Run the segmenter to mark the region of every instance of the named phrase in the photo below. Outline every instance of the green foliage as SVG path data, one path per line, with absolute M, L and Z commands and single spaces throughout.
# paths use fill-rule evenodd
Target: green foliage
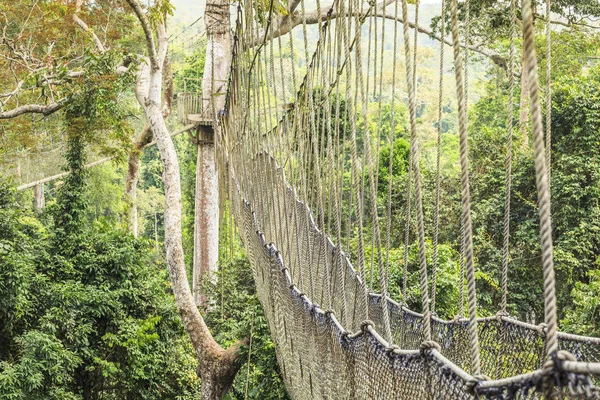
M 552 191 L 556 265 L 559 282 L 558 295 L 563 304 L 570 305 L 569 294 L 575 282 L 581 282 L 586 280 L 587 271 L 598 266 L 596 261 L 600 255 L 600 206 L 598 202 L 600 195 L 600 162 L 596 155 L 600 149 L 600 107 L 600 96 L 597 89 L 600 84 L 600 69 L 596 68 L 588 77 L 566 77 L 557 84 L 555 90 L 555 105 L 553 109 L 553 155 Z
M 438 315 L 443 318 L 451 319 L 459 314 L 460 304 L 459 254 L 448 244 L 441 244 L 438 249 L 438 269 L 436 307 Z M 421 296 L 419 268 L 419 253 L 418 244 L 414 243 L 409 247 L 407 293 L 407 298 L 403 299 L 402 294 L 404 270 L 404 249 L 400 247 L 389 250 L 389 292 L 392 299 L 398 302 L 408 304 L 411 309 L 418 311 L 421 307 Z M 373 283 L 374 292 L 380 293 L 379 274 L 376 260 L 374 266 L 367 262 L 368 281 Z M 432 244 L 429 240 L 426 244 L 428 265 L 432 266 Z M 364 258 L 371 261 L 371 248 L 367 247 Z
M 403 138 L 399 138 L 394 141 L 393 146 L 385 145 L 381 147 L 379 155 L 379 194 L 386 194 L 382 197 L 387 200 L 388 186 L 390 183 L 390 151 L 393 159 L 391 164 L 392 170 L 391 180 L 394 187 L 396 187 L 400 185 L 399 179 L 406 174 L 408 167 L 409 144 L 407 140 Z
M 198 395 L 199 382 L 195 373 L 196 361 L 188 338 L 182 327 L 172 296 L 168 291 L 168 278 L 163 264 L 154 258 L 149 242 L 137 240 L 128 233 L 101 222 L 90 223 L 84 218 L 87 206 L 85 176 L 79 169 L 83 163 L 81 136 L 73 136 L 69 144 L 68 159 L 73 172 L 62 186 L 55 205 L 53 223 L 46 227 L 20 208 L 14 192 L 4 184 L 0 185 L 0 226 L 5 229 L 0 230 L 0 286 L 3 294 L 0 298 L 0 398 L 15 399 L 114 399 L 121 398 L 144 399 L 194 398 Z
M 566 316 L 561 322 L 562 327 L 567 331 L 583 335 L 600 336 L 600 300 L 600 264 L 598 259 L 594 270 L 590 270 L 587 274 L 588 282 L 577 282 L 571 294 L 573 301 L 573 308 L 566 311 Z
M 206 39 L 201 37 L 194 45 L 192 54 L 188 56 L 185 56 L 183 60 L 174 60 L 173 65 L 173 80 L 176 91 L 181 92 L 202 92 L 202 80 L 206 56 Z
M 205 316 L 206 321 L 218 342 L 226 347 L 243 337 L 251 339 L 251 352 L 249 356 L 250 347 L 243 346 L 241 353 L 243 365 L 235 379 L 233 388 L 225 399 L 288 399 L 276 358 L 274 343 L 270 339 L 269 326 L 257 297 L 251 267 L 244 253 L 236 247 L 240 245 L 237 238 L 229 238 L 234 240 L 233 253 L 222 254 L 217 284 L 204 283 L 210 298 L 214 300 L 214 306 Z M 249 389 L 246 397 L 246 385 Z

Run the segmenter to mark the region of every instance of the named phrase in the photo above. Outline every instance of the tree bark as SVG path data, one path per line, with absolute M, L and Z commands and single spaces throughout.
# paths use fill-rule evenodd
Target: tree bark
M 149 125 L 146 125 L 141 132 L 133 144 L 133 148 L 128 157 L 128 170 L 125 183 L 126 218 L 129 229 L 136 238 L 138 235 L 137 188 L 137 184 L 139 180 L 139 172 L 141 164 L 140 156 L 143 149 L 151 143 L 152 139 L 152 133 Z M 173 81 L 170 61 L 166 56 L 163 65 L 163 69 L 162 84 L 164 89 L 162 99 L 162 112 L 164 117 L 168 117 L 172 111 L 173 87 Z M 139 102 L 144 96 L 144 90 L 147 90 L 147 83 L 149 79 L 150 68 L 141 68 L 138 77 L 139 82 L 136 86 L 136 96 Z
M 141 151 L 152 141 L 152 133 L 149 125 L 146 125 L 134 143 L 133 148 L 128 157 L 128 168 L 125 186 L 126 216 L 128 227 L 135 237 L 138 237 L 138 226 L 137 199 L 137 184 L 139 180 L 140 160 Z
M 41 214 L 45 205 L 44 184 L 43 183 L 36 185 L 34 188 L 34 197 L 35 209 L 38 214 Z
M 216 171 L 215 154 L 215 148 L 212 128 L 205 126 L 200 126 L 198 130 L 198 149 L 196 175 L 195 206 L 194 241 L 193 284 L 194 297 L 197 305 L 201 307 L 208 307 L 208 298 L 202 294 L 200 284 L 202 279 L 212 279 L 217 270 L 219 238 L 219 195 L 218 176 Z
M 522 137 L 522 143 L 521 145 L 522 149 L 527 149 L 529 146 L 529 101 L 530 99 L 529 86 L 526 73 L 521 73 L 521 87 L 519 109 L 519 124 L 520 130 Z M 526 56 L 524 53 L 522 56 L 522 71 L 525 71 L 526 60 Z

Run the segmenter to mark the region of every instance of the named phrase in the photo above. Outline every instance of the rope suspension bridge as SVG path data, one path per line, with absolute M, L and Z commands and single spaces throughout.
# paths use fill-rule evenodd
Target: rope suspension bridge
M 304 0 L 292 0 L 300 10 L 281 17 L 276 0 L 270 0 L 258 7 L 249 0 L 238 3 L 231 66 L 225 108 L 215 107 L 215 96 L 203 96 L 199 89 L 201 78 L 196 76 L 177 98 L 177 112 L 182 128 L 171 133 L 175 135 L 203 126 L 213 125 L 222 202 L 228 201 L 232 211 L 251 263 L 257 292 L 266 314 L 287 391 L 294 399 L 600 399 L 600 339 L 559 332 L 557 320 L 550 203 L 550 164 L 551 123 L 550 56 L 546 63 L 545 88 L 539 89 L 531 0 L 522 0 L 522 50 L 517 48 L 517 0 L 510 0 L 510 44 L 507 74 L 509 85 L 505 164 L 502 262 L 499 268 L 502 296 L 497 314 L 483 317 L 478 313 L 472 233 L 468 141 L 470 0 L 464 2 L 466 19 L 460 27 L 457 0 L 441 0 L 439 31 L 439 55 L 433 221 L 427 221 L 424 212 L 424 187 L 420 168 L 421 138 L 418 121 L 418 60 L 419 0 L 414 3 L 413 23 L 409 22 L 408 0 L 335 0 L 325 8 L 316 0 L 316 11 L 307 13 Z M 542 325 L 527 323 L 509 316 L 510 221 L 514 99 L 518 74 L 525 75 L 529 93 L 539 217 L 545 317 Z M 458 118 L 461 202 L 459 293 L 459 313 L 450 321 L 437 316 L 442 313 L 437 303 L 441 209 L 441 167 L 446 73 L 453 69 Z M 391 177 L 398 172 L 394 154 L 399 153 L 397 127 L 405 125 L 410 141 L 408 158 L 400 302 L 391 298 L 392 241 L 392 199 L 398 196 Z M 409 308 L 409 255 L 413 235 L 418 251 L 419 310 Z M 171 37 L 171 53 L 183 55 L 203 38 L 205 33 L 184 33 Z M 546 0 L 546 52 L 550 55 L 550 0 Z M 20 191 L 62 177 L 65 173 L 20 186 Z M 432 224 L 431 251 L 427 250 L 426 224 Z M 523 70 L 518 71 L 515 59 L 520 50 L 524 54 Z M 453 65 L 446 65 L 445 48 L 451 44 Z M 383 145 L 388 149 L 388 165 L 381 168 Z M 408 104 L 407 118 L 398 111 L 397 102 Z M 384 110 L 382 98 L 390 98 L 390 111 Z M 86 165 L 90 167 L 109 161 L 111 157 Z M 391 64 L 391 82 L 383 72 Z
M 249 1 L 238 5 L 229 88 L 224 110 L 215 110 L 218 170 L 252 266 L 258 294 L 265 311 L 289 395 L 298 399 L 332 398 L 355 399 L 473 399 L 600 398 L 600 339 L 561 333 L 557 328 L 549 189 L 550 141 L 550 82 L 546 79 L 546 127 L 543 121 L 533 33 L 533 14 L 530 0 L 523 0 L 522 17 L 524 68 L 529 83 L 544 285 L 545 322 L 539 326 L 516 320 L 507 314 L 512 145 L 517 33 L 516 0 L 511 0 L 510 58 L 508 67 L 509 91 L 504 223 L 501 306 L 496 316 L 478 317 L 472 232 L 468 153 L 468 80 L 463 32 L 468 38 L 470 21 L 459 31 L 457 0 L 443 0 L 440 12 L 441 36 L 432 266 L 428 264 L 417 117 L 418 74 L 416 29 L 411 46 L 407 0 L 364 3 L 358 0 L 336 0 L 326 9 L 316 0 L 316 13 L 306 13 L 304 0 L 299 1 L 300 11 L 285 18 L 276 18 L 276 4 L 271 0 L 263 16 Z M 441 121 L 443 117 L 445 28 L 449 27 L 453 52 L 460 147 L 461 217 L 461 283 L 466 280 L 466 301 L 461 300 L 461 313 L 453 320 L 440 319 L 435 312 L 439 258 Z M 390 260 L 393 157 L 397 124 L 405 123 L 410 134 L 409 181 L 406 216 L 416 215 L 416 239 L 419 251 L 419 288 L 422 308 L 416 312 L 407 306 L 410 224 L 406 225 L 402 294 L 402 303 L 390 299 Z M 399 93 L 397 69 L 403 51 L 409 121 L 402 121 L 394 106 Z M 391 128 L 384 133 L 381 95 L 391 96 Z M 389 177 L 379 176 L 381 144 L 389 145 Z M 392 62 L 391 93 L 384 93 L 383 69 Z M 309 23 L 317 23 L 318 39 L 309 47 Z M 379 184 L 385 178 L 389 182 L 383 203 L 378 196 Z M 305 67 L 303 76 L 296 70 L 298 53 L 304 53 Z M 374 118 L 368 111 L 369 99 L 380 99 Z M 393 35 L 393 51 L 385 52 L 385 35 Z M 293 18 L 301 19 L 297 29 L 292 29 Z M 418 26 L 419 1 L 413 16 Z M 468 303 L 466 318 L 462 309 Z

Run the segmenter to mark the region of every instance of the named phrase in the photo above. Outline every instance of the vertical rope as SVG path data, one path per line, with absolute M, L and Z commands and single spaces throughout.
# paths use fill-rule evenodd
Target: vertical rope
M 468 107 L 469 85 L 469 72 L 468 68 L 470 52 L 469 51 L 469 45 L 471 26 L 471 18 L 470 11 L 471 5 L 470 0 L 465 0 L 465 36 L 464 59 L 465 57 L 464 66 L 464 99 L 465 107 Z M 461 246 L 460 249 L 460 316 L 464 317 L 464 288 L 466 248 L 465 229 L 462 218 L 461 220 L 460 229 Z M 466 124 L 468 130 L 468 112 L 466 115 Z
M 439 220 L 440 191 L 441 147 L 442 129 L 443 107 L 444 62 L 446 7 L 446 0 L 442 0 L 441 9 L 440 35 L 441 39 L 440 50 L 439 76 L 438 91 L 438 118 L 437 135 L 436 158 L 435 189 L 434 227 L 433 244 L 432 288 L 431 297 L 431 311 L 435 314 L 436 306 L 437 276 L 438 262 Z
M 407 304 L 407 292 L 408 272 L 409 256 L 410 234 L 410 228 L 412 216 L 412 195 L 411 184 L 413 173 L 412 167 L 413 161 L 412 142 L 409 152 L 407 176 L 406 212 L 405 234 L 404 241 L 404 254 L 403 277 L 402 295 L 404 304 Z M 412 83 L 413 88 L 416 88 L 416 72 L 417 40 L 417 32 L 415 28 L 415 35 L 413 39 L 414 53 L 410 55 L 410 49 L 406 50 L 406 46 L 409 45 L 408 39 L 405 38 L 405 47 L 406 69 L 411 68 L 412 78 L 407 77 Z M 418 1 L 415 5 L 415 27 L 418 26 Z M 404 15 L 404 8 L 403 10 L 403 21 L 407 21 L 408 14 Z M 403 31 L 405 37 L 408 37 L 408 27 Z M 413 58 L 412 68 L 409 66 L 410 62 L 409 57 Z M 403 26 L 408 24 L 403 23 Z
M 417 27 L 419 26 L 420 2 L 420 0 L 415 0 L 415 13 L 414 22 L 415 30 L 414 28 L 413 47 L 413 73 L 412 77 L 413 85 L 413 90 L 417 93 L 417 60 L 418 38 L 418 31 Z
M 471 373 L 474 375 L 480 375 L 480 364 L 479 345 L 476 316 L 477 307 L 476 302 L 476 293 L 473 258 L 473 246 L 470 207 L 470 198 L 468 156 L 467 117 L 467 105 L 464 100 L 465 90 L 463 78 L 463 70 L 459 39 L 457 7 L 457 0 L 451 0 L 452 27 L 452 32 L 455 66 L 455 74 L 458 100 L 459 116 L 460 153 L 461 175 L 461 189 L 462 219 L 464 228 L 466 267 L 468 285 L 469 325 L 469 332 L 471 352 Z
M 424 225 L 424 219 L 422 205 L 421 180 L 417 144 L 416 107 L 416 103 L 413 73 L 414 71 L 410 55 L 410 47 L 408 31 L 408 24 L 403 24 L 404 43 L 406 62 L 406 68 L 409 104 L 410 128 L 411 132 L 410 151 L 412 154 L 412 163 L 414 175 L 415 193 L 415 204 L 417 216 L 417 227 L 419 247 L 420 275 L 420 280 L 422 305 L 424 328 L 424 337 L 426 341 L 431 340 L 431 327 L 428 288 L 427 266 L 425 250 Z M 407 0 L 402 0 L 402 14 L 404 22 L 408 20 L 408 11 Z
M 398 35 L 398 21 L 399 2 L 395 0 L 394 13 L 394 18 L 393 51 L 392 78 L 391 101 L 391 123 L 389 159 L 388 190 L 386 229 L 386 263 L 385 267 L 386 281 L 388 280 L 389 272 L 389 256 L 391 244 L 392 197 L 393 187 L 393 169 L 395 134 L 396 121 L 395 120 L 395 107 L 396 85 L 396 74 L 398 53 L 396 50 L 398 47 L 397 41 Z
M 392 64 L 392 99 L 391 104 L 392 110 L 391 121 L 390 144 L 390 151 L 388 182 L 387 218 L 386 231 L 386 259 L 385 263 L 386 275 L 387 276 L 390 266 L 390 250 L 391 242 L 392 220 L 392 189 L 394 185 L 392 185 L 394 161 L 394 145 L 396 133 L 396 68 L 398 64 L 398 53 L 396 50 L 398 46 L 398 1 L 394 1 L 394 43 L 392 48 L 394 53 Z
M 523 20 L 523 35 L 524 41 L 523 48 L 526 64 L 526 69 L 531 97 L 532 130 L 534 142 L 535 166 L 538 201 L 538 209 L 540 220 L 540 229 L 543 273 L 544 279 L 545 322 L 547 326 L 546 337 L 546 350 L 550 362 L 558 349 L 557 325 L 555 283 L 550 205 L 550 194 L 543 137 L 543 128 L 539 94 L 539 84 L 538 80 L 531 0 L 523 0 L 522 10 Z M 546 385 L 546 396 L 551 395 L 552 389 L 551 385 Z M 546 369 L 547 377 L 553 363 L 549 364 Z
M 545 110 L 545 128 L 546 162 L 548 177 L 548 182 L 551 186 L 551 124 L 552 102 L 551 81 L 551 43 L 552 45 L 551 36 L 551 24 L 550 20 L 551 16 L 551 0 L 546 0 L 546 32 L 545 30 L 546 38 L 546 65 Z
M 361 180 L 359 176 L 359 160 L 357 142 L 357 134 L 356 113 L 350 118 L 352 138 L 352 173 L 354 184 L 354 191 L 356 195 L 356 212 L 358 231 L 358 246 L 357 250 L 358 266 L 361 277 L 361 288 L 364 300 L 363 305 L 363 314 L 367 320 L 369 316 L 369 302 L 364 261 L 363 215 L 363 204 L 361 186 Z M 362 65 L 362 58 L 359 44 L 356 48 L 355 54 L 356 72 L 356 84 L 354 96 L 354 104 L 357 104 L 357 98 L 358 92 L 364 94 L 364 87 Z M 357 14 L 355 24 L 357 32 L 357 40 L 360 44 L 361 30 L 361 23 Z M 347 84 L 351 81 L 350 68 L 347 68 Z M 365 133 L 364 138 L 365 144 L 368 140 L 368 137 Z M 363 103 L 367 100 L 363 96 Z M 367 12 L 368 14 L 372 6 L 372 4 Z M 363 109 L 366 105 L 367 104 L 363 104 Z
M 509 87 L 507 133 L 506 144 L 507 148 L 505 158 L 505 198 L 504 211 L 503 234 L 503 250 L 502 273 L 502 289 L 501 312 L 507 314 L 508 273 L 510 254 L 509 244 L 510 236 L 510 217 L 511 195 L 512 163 L 512 141 L 514 121 L 514 104 L 515 82 L 514 71 L 515 55 L 516 17 L 516 0 L 511 0 L 510 7 L 510 42 L 508 71 Z

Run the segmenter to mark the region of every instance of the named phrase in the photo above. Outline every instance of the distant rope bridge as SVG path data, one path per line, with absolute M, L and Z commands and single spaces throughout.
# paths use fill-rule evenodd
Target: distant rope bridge
M 295 399 L 335 398 L 346 399 L 535 399 L 541 398 L 600 399 L 600 339 L 558 332 L 550 212 L 550 62 L 547 66 L 545 128 L 541 106 L 534 42 L 531 0 L 522 0 L 524 70 L 529 83 L 544 283 L 545 323 L 536 326 L 513 319 L 507 314 L 513 125 L 517 31 L 516 0 L 510 0 L 511 12 L 508 113 L 501 307 L 495 316 L 478 318 L 472 231 L 468 155 L 468 76 L 462 43 L 468 43 L 470 1 L 466 0 L 467 19 L 461 39 L 456 0 L 442 0 L 435 189 L 433 265 L 427 263 L 417 112 L 417 31 L 411 39 L 408 25 L 409 7 L 406 0 L 363 3 L 359 0 L 337 0 L 323 11 L 318 0 L 316 13 L 307 14 L 303 0 L 299 1 L 300 10 L 288 18 L 276 19 L 274 0 L 262 12 L 250 2 L 239 3 L 228 97 L 216 133 L 220 175 L 226 178 L 228 196 L 252 266 L 259 296 L 265 310 L 288 392 Z M 461 222 L 460 314 L 448 322 L 435 316 L 436 304 L 440 210 L 440 165 L 444 76 L 447 72 L 443 56 L 446 26 L 450 27 L 458 108 L 458 134 L 460 140 Z M 392 198 L 397 194 L 391 178 L 398 172 L 394 159 L 397 126 L 407 123 L 410 140 L 402 295 L 403 305 L 390 299 Z M 418 243 L 420 312 L 411 311 L 407 305 L 411 233 Z M 408 121 L 403 120 L 394 106 L 401 82 L 396 73 L 402 51 L 405 75 L 402 89 L 408 93 Z M 380 176 L 380 152 L 384 144 L 389 150 L 388 176 Z M 294 18 L 302 19 L 297 29 L 286 26 Z M 393 35 L 393 48 L 387 50 L 385 36 Z M 388 184 L 383 200 L 378 188 L 385 180 Z M 383 73 L 392 62 L 391 84 Z M 411 232 L 411 216 L 416 215 L 416 232 Z M 419 1 L 413 15 L 418 26 Z M 384 99 L 389 99 L 391 110 L 384 110 Z M 550 50 L 550 28 L 546 29 L 547 45 Z M 463 303 L 467 304 L 467 318 L 463 317 Z M 404 21 L 401 39 L 398 21 Z M 462 285 L 466 279 L 466 302 Z

